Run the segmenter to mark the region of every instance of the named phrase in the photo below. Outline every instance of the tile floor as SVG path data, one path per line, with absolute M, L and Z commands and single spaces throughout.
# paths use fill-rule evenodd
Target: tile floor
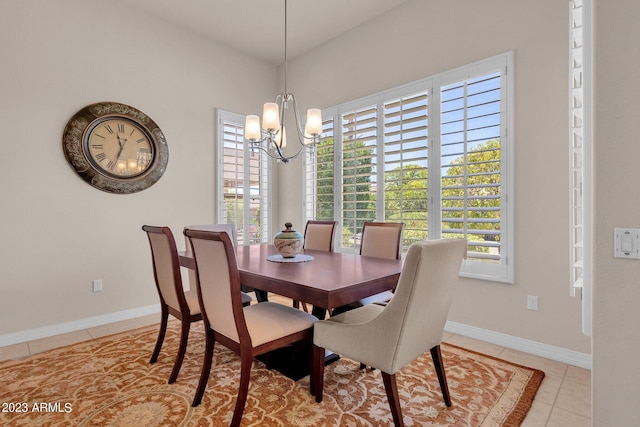
M 524 427 L 591 427 L 591 374 L 589 370 L 584 369 L 481 341 L 445 332 L 444 341 L 519 364 L 543 370 L 546 375 L 533 403 L 532 407 L 522 425 Z M 59 347 L 141 327 L 158 323 L 160 314 L 156 314 L 100 326 L 0 348 L 0 360 L 17 359 Z

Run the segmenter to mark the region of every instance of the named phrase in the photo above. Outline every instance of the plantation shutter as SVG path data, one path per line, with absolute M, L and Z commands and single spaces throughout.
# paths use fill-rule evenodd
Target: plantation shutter
M 343 236 L 343 242 L 345 247 L 359 248 L 361 230 L 364 222 L 376 220 L 377 174 L 376 176 L 377 161 L 376 148 L 378 136 L 377 126 L 378 116 L 376 105 L 345 113 L 341 116 L 342 122 L 342 168 L 343 172 L 342 191 L 342 223 L 343 229 L 349 235 Z
M 571 282 L 572 288 L 582 288 L 583 282 L 583 240 L 584 226 L 583 203 L 583 109 L 584 102 L 583 83 L 583 63 L 582 4 L 580 0 L 570 2 L 571 16 L 570 28 L 571 32 L 571 71 L 571 88 L 570 110 L 571 115 L 570 162 L 570 185 L 571 191 L 570 195 L 571 211 Z
M 238 233 L 238 244 L 246 244 L 242 241 L 244 234 L 240 233 L 244 226 L 244 206 L 243 202 L 244 186 L 244 173 L 243 169 L 244 161 L 244 154 L 242 134 L 244 130 L 239 126 L 229 122 L 224 122 L 223 141 L 223 199 L 222 222 L 236 225 Z
M 502 204 L 500 147 L 501 129 L 501 72 L 496 72 L 460 81 L 441 87 L 441 210 L 441 233 L 443 238 L 462 237 L 468 239 L 468 259 L 472 259 L 499 263 L 501 255 L 501 208 Z
M 334 166 L 334 121 L 333 117 L 327 118 L 323 119 L 323 129 L 320 141 L 313 150 L 307 150 L 305 154 L 305 220 L 333 220 L 335 215 Z
M 240 116 L 220 112 L 222 117 L 219 123 L 222 129 L 222 154 L 219 160 L 222 172 L 221 180 L 222 206 L 218 216 L 223 223 L 235 224 L 237 229 L 238 244 L 242 245 L 267 242 L 270 235 L 270 226 L 268 216 L 268 182 L 268 158 L 260 151 L 250 152 L 244 143 L 244 126 Z
M 590 278 L 589 274 L 590 264 L 590 217 L 591 183 L 590 175 L 591 153 L 591 138 L 590 125 L 591 121 L 590 64 L 590 0 L 571 0 L 569 4 L 570 12 L 570 142 L 570 211 L 570 294 L 575 297 L 575 289 L 581 289 L 583 320 L 582 324 L 583 333 L 590 336 L 591 322 Z
M 413 243 L 420 240 L 461 237 L 468 240 L 468 256 L 461 268 L 461 275 L 479 279 L 514 283 L 513 255 L 513 143 L 508 132 L 513 122 L 513 71 L 513 52 L 496 56 L 323 110 L 323 117 L 331 119 L 325 128 L 326 136 L 332 145 L 305 164 L 306 183 L 305 212 L 306 218 L 339 219 L 336 251 L 358 252 L 363 222 L 371 220 L 404 223 L 403 252 Z
M 428 96 L 426 90 L 411 95 L 385 102 L 383 108 L 384 156 L 384 186 L 385 190 L 384 209 L 384 220 L 391 222 L 404 222 L 405 226 L 403 233 L 403 250 L 414 242 L 428 239 L 428 187 L 427 183 L 428 171 Z

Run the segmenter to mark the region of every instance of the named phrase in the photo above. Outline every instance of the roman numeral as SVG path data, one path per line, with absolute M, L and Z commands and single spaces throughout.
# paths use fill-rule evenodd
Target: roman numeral
M 124 125 L 123 123 L 119 123 L 118 126 L 118 132 L 120 133 L 124 133 Z
M 136 142 L 139 143 L 143 142 L 147 139 L 143 138 L 138 139 Z
M 111 134 L 113 134 L 113 131 L 111 127 L 109 126 L 111 125 L 106 125 L 104 126 L 107 131 Z
M 92 144 L 91 147 L 95 149 L 103 149 L 103 144 Z
M 95 155 L 95 159 L 99 162 L 101 162 L 106 159 L 106 154 L 104 153 L 99 153 Z
M 105 139 L 105 137 L 99 134 L 95 133 L 94 135 L 103 139 Z
M 109 161 L 107 165 L 107 168 L 111 170 L 113 170 L 115 167 L 115 163 L 113 161 Z

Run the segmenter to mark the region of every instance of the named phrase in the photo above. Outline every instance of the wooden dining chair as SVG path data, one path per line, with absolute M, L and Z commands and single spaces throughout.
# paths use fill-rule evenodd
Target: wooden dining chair
M 329 349 L 345 357 L 363 362 L 381 371 L 395 426 L 404 426 L 396 381 L 396 373 L 405 366 L 430 350 L 445 404 L 449 407 L 451 403 L 440 346 L 445 325 L 462 261 L 466 253 L 466 239 L 445 239 L 417 242 L 409 248 L 394 296 L 386 306 L 370 304 L 318 322 L 314 326 L 313 369 L 311 376 L 312 392 L 317 403 L 323 400 L 324 365 L 325 349 Z
M 233 224 L 219 223 L 221 224 L 210 224 L 190 225 L 185 227 L 186 229 L 190 229 L 206 231 L 225 231 L 229 236 L 233 245 L 234 249 L 237 248 L 237 227 Z M 252 289 L 246 289 L 247 293 L 241 286 L 241 293 L 243 305 L 251 305 L 252 299 L 249 293 Z M 196 274 L 194 270 L 189 270 L 189 282 L 191 286 L 191 289 L 195 289 L 196 285 Z M 185 247 L 188 251 L 191 249 L 189 240 L 185 235 Z M 256 291 L 256 299 L 258 299 L 258 291 Z
M 308 220 L 305 227 L 304 240 L 303 249 L 333 252 L 334 248 L 334 244 L 335 228 L 338 221 Z
M 239 390 L 231 423 L 232 427 L 239 426 L 247 399 L 251 365 L 254 357 L 297 342 L 303 342 L 310 346 L 313 333 L 313 326 L 317 319 L 304 311 L 273 302 L 265 302 L 243 307 L 240 295 L 240 280 L 234 249 L 227 233 L 186 229 L 184 233 L 189 239 L 193 251 L 197 275 L 198 296 L 206 330 L 205 357 L 199 381 L 192 405 L 194 407 L 200 404 L 206 388 L 212 363 L 214 344 L 218 342 L 239 354 L 241 361 Z
M 161 312 L 161 318 L 160 327 L 156 343 L 150 361 L 151 365 L 156 362 L 162 347 L 166 332 L 169 313 L 181 321 L 181 331 L 179 348 L 168 383 L 172 383 L 176 381 L 185 355 L 191 323 L 202 320 L 202 317 L 195 288 L 185 292 L 183 287 L 176 245 L 173 235 L 169 227 L 144 225 L 142 229 L 147 233 L 151 249 L 153 270 L 156 286 L 160 300 Z
M 308 250 L 313 250 L 329 252 L 333 252 L 334 248 L 334 244 L 335 228 L 338 221 L 308 220 L 305 227 L 303 249 Z M 292 305 L 296 308 L 299 308 L 299 301 L 294 300 Z M 308 312 L 308 308 L 303 301 L 303 309 Z
M 404 223 L 400 222 L 377 222 L 369 221 L 364 223 L 361 234 L 360 251 L 360 255 L 380 258 L 395 259 L 401 259 L 401 253 L 402 235 L 404 227 Z M 334 308 L 332 314 L 339 314 L 368 304 L 377 303 L 387 303 L 393 296 L 393 292 L 389 290 L 353 302 L 343 306 Z

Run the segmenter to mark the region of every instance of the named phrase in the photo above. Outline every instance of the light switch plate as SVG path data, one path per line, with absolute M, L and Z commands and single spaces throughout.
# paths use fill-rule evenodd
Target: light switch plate
M 640 229 L 618 228 L 614 228 L 615 240 L 614 249 L 615 247 L 614 257 L 634 259 L 640 259 Z

